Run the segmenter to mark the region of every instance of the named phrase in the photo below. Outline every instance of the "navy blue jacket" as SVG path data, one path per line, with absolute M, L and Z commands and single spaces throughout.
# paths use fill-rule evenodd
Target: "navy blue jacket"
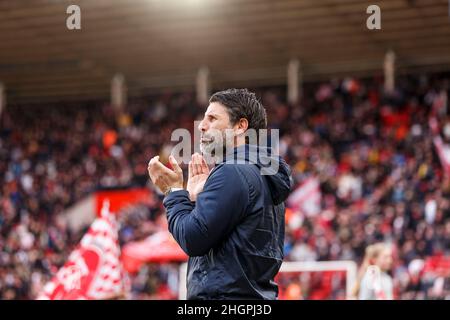
M 187 299 L 276 299 L 278 295 L 278 287 L 274 281 L 282 262 L 285 230 L 285 207 L 283 202 L 287 197 L 292 186 L 292 180 L 289 167 L 281 157 L 270 155 L 267 148 L 246 145 L 234 148 L 234 154 L 226 156 L 222 163 L 217 164 L 211 172 L 205 184 L 202 192 L 198 194 L 196 203 L 190 201 L 187 190 L 173 191 L 163 201 L 167 211 L 169 230 L 181 247 L 189 256 L 187 276 Z M 265 175 L 260 173 L 265 170 Z

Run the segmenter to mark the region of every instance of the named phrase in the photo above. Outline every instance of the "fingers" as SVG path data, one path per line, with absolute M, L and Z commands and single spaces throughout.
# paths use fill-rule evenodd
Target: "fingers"
M 193 175 L 198 175 L 202 173 L 202 161 L 203 157 L 199 154 L 198 153 L 194 153 L 192 156 L 193 170 Z
M 198 172 L 196 162 L 196 157 L 194 153 L 191 157 L 191 161 L 189 163 L 190 169 L 191 167 L 192 176 L 194 176 L 198 175 Z
M 152 164 L 156 161 L 159 161 L 159 156 L 154 156 L 156 157 L 151 158 L 148 165 L 150 166 Z
M 175 172 L 171 170 L 164 165 L 159 161 L 156 161 L 154 164 L 154 165 L 158 171 L 162 174 L 173 175 L 174 173 Z
M 192 160 L 191 160 L 188 165 L 188 176 L 189 178 L 193 177 L 193 172 L 194 170 Z
M 200 156 L 202 161 L 201 160 L 201 165 L 202 173 L 205 174 L 209 174 L 209 168 L 204 157 L 202 156 Z
M 150 177 L 153 181 L 156 176 L 166 175 L 173 176 L 174 174 L 178 174 L 178 173 L 171 170 L 162 164 L 159 160 L 159 156 L 154 156 L 149 162 L 148 166 L 148 170 Z
M 159 156 L 152 157 L 148 164 L 148 172 L 151 179 L 154 180 L 155 168 L 155 164 L 158 160 L 159 162 Z
M 175 173 L 180 174 L 182 174 L 182 170 L 180 166 L 178 164 L 174 156 L 170 155 L 169 157 L 169 161 L 173 168 Z
M 195 176 L 201 174 L 209 174 L 209 168 L 203 156 L 197 153 L 192 154 L 192 159 L 189 163 L 189 177 Z
M 182 170 L 179 166 L 175 158 L 172 156 L 169 157 L 169 160 L 173 168 L 173 171 L 164 165 L 159 161 L 159 156 L 154 156 L 149 162 L 148 167 L 148 171 L 150 178 L 155 186 L 165 193 L 172 187 L 183 188 L 183 177 Z

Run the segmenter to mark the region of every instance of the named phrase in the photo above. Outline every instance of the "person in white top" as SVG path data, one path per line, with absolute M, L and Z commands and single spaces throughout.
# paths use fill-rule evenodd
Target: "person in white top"
M 367 247 L 364 260 L 359 272 L 356 286 L 353 291 L 353 297 L 362 300 L 393 300 L 393 283 L 392 278 L 388 273 L 392 266 L 393 261 L 392 254 L 392 247 L 384 243 L 377 243 Z

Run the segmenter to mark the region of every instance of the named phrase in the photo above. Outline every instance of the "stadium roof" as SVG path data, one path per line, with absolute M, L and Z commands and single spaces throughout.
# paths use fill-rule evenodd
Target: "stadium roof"
M 111 77 L 118 72 L 125 74 L 130 95 L 166 87 L 193 87 L 197 70 L 204 65 L 209 66 L 214 86 L 233 85 L 281 84 L 285 82 L 286 66 L 290 58 L 297 57 L 301 62 L 305 80 L 348 74 L 362 75 L 381 71 L 383 58 L 388 49 L 395 50 L 399 70 L 415 70 L 419 67 L 434 71 L 450 69 L 450 20 L 447 0 L 395 0 L 375 1 L 381 8 L 381 30 L 366 29 L 367 8 L 374 1 L 352 0 L 96 0 L 29 0 L 29 1 L 0 1 L 0 80 L 6 85 L 9 103 L 62 99 L 66 100 L 108 97 Z M 81 7 L 81 30 L 70 31 L 66 28 L 67 8 L 72 3 Z

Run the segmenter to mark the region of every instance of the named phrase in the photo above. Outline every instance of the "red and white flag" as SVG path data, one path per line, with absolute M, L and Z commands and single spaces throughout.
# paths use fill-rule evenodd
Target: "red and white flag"
M 434 144 L 442 166 L 446 175 L 450 176 L 450 145 L 445 143 L 440 136 L 436 136 L 432 139 Z
M 433 143 L 435 147 L 442 166 L 444 170 L 444 174 L 450 176 L 450 145 L 444 142 L 440 134 L 440 130 L 439 123 L 435 115 L 432 115 L 429 119 L 429 126 L 431 130 L 433 137 Z M 434 108 L 437 110 L 432 110 L 434 114 L 438 113 L 437 108 Z
M 314 177 L 308 177 L 303 183 L 299 185 L 293 193 L 288 197 L 287 201 L 287 205 L 291 208 L 299 211 L 307 216 L 313 216 L 318 214 L 321 210 L 321 197 L 320 184 L 318 178 Z
M 122 259 L 125 270 L 130 273 L 134 273 L 138 271 L 141 266 L 146 263 L 163 263 L 176 261 L 181 262 L 187 261 L 188 257 L 175 240 L 168 230 L 163 230 L 155 233 L 144 240 L 129 243 L 124 246 L 122 252 Z
M 41 300 L 101 300 L 119 298 L 125 298 L 129 290 L 130 283 L 120 260 L 120 249 L 118 241 L 118 226 L 114 214 L 109 212 L 109 201 L 105 201 L 99 218 L 94 221 L 88 231 L 84 236 L 77 247 L 70 255 L 64 266 L 60 269 L 52 280 L 45 285 L 43 290 L 37 298 Z

